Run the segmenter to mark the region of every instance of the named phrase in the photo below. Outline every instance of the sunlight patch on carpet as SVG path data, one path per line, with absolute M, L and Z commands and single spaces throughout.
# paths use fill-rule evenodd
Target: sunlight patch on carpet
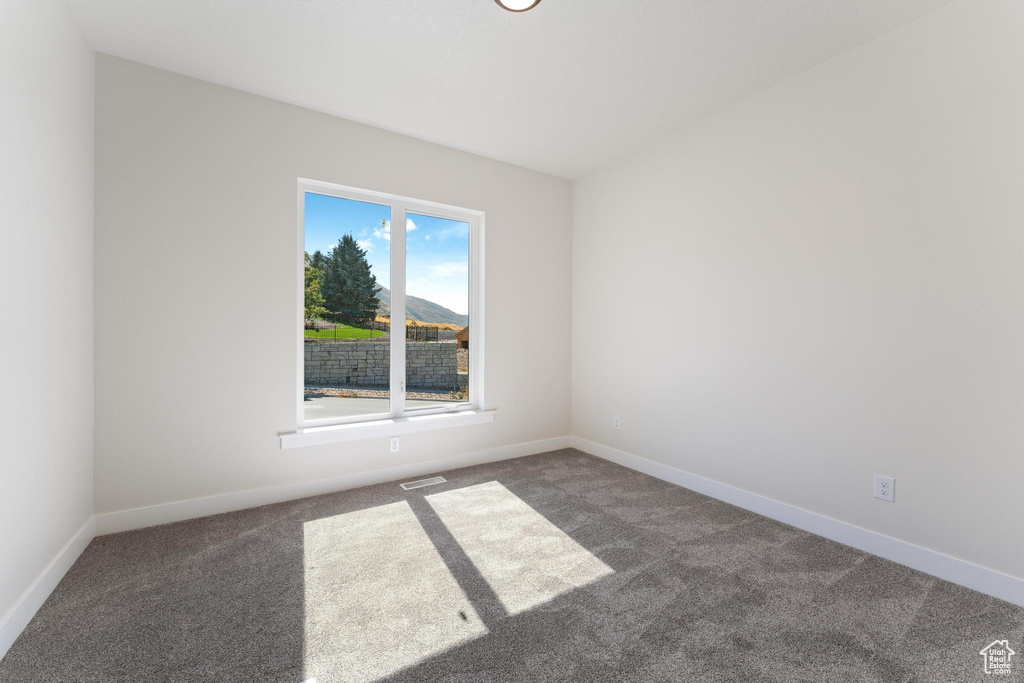
M 614 573 L 614 571 L 555 525 L 498 482 L 486 483 L 426 496 L 428 502 L 498 597 L 508 614 L 518 614 L 549 601 L 558 596 Z
M 325 680 L 374 681 L 488 633 L 486 628 L 407 503 L 403 501 L 304 523 L 305 607 L 305 676 Z

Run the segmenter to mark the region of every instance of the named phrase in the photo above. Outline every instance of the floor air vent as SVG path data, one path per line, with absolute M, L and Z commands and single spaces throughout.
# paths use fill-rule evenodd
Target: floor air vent
M 445 478 L 439 476 L 431 478 L 404 483 L 400 484 L 401 488 L 407 490 L 416 489 L 443 483 L 447 483 Z

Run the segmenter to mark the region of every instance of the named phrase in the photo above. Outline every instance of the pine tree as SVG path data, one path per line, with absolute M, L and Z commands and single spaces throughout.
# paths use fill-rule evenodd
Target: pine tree
M 304 316 L 306 320 L 313 321 L 321 319 L 328 313 L 324 305 L 325 301 L 322 293 L 322 283 L 323 273 L 321 269 L 314 266 L 313 261 L 307 251 L 304 256 L 305 271 L 304 275 L 305 285 L 305 295 Z
M 311 265 L 322 273 L 326 270 L 328 259 L 321 251 L 317 250 L 313 255 L 309 257 L 310 265 Z
M 323 279 L 323 293 L 328 311 L 328 318 L 334 321 L 356 326 L 366 326 L 375 319 L 378 303 L 376 296 L 379 287 L 366 259 L 366 251 L 360 248 L 352 235 L 345 235 L 334 248 L 326 260 Z

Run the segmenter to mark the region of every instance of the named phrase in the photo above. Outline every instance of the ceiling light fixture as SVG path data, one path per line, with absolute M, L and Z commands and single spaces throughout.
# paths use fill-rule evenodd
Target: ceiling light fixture
M 495 0 L 498 5 L 507 10 L 513 12 L 525 12 L 537 6 L 541 0 Z

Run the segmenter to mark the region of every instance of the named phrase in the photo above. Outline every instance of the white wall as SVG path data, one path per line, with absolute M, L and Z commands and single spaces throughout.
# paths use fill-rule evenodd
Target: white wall
M 668 137 L 644 153 L 575 184 L 573 243 L 573 434 L 1023 578 L 1024 547 L 1016 529 L 1024 486 L 1024 93 L 1024 4 L 1014 0 L 963 0 Z M 896 504 L 882 503 L 871 496 L 875 472 L 896 477 Z M 622 432 L 611 430 L 612 414 L 623 416 Z
M 97 59 L 96 291 L 96 511 L 100 513 L 330 476 L 566 435 L 570 428 L 571 186 L 567 181 L 100 54 Z M 389 456 L 386 438 L 286 451 L 279 449 L 278 434 L 295 430 L 296 342 L 296 178 L 304 177 L 487 211 L 486 298 L 486 406 L 499 410 L 494 424 L 403 436 L 401 453 Z M 417 106 L 397 93 L 394 106 Z
M 4 443 L 0 451 L 0 657 L 19 628 L 10 623 L 32 613 L 16 615 L 11 611 L 59 551 L 92 516 L 93 476 L 93 151 L 94 55 L 62 3 L 52 0 L 6 0 L 0 4 L 0 380 L 0 417 Z

